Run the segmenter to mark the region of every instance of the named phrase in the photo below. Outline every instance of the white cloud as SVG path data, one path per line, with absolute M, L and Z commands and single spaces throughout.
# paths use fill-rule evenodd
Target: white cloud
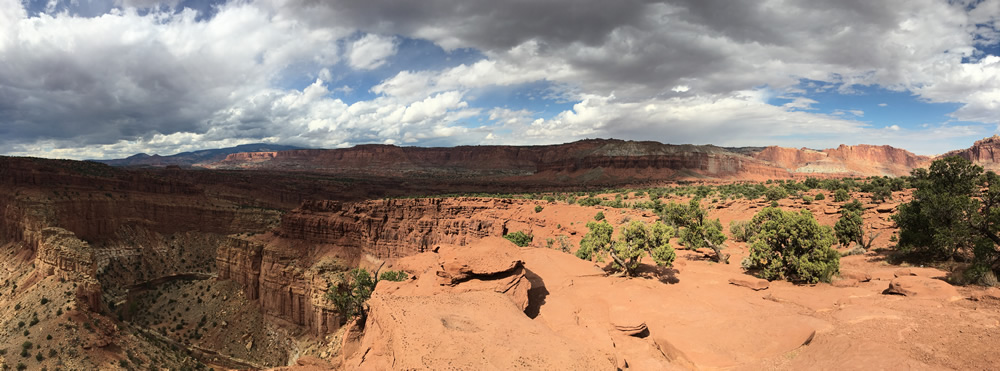
M 209 119 L 216 113 L 270 86 L 288 65 L 309 59 L 321 66 L 336 64 L 338 52 L 335 41 L 350 34 L 350 30 L 329 28 L 306 29 L 294 20 L 277 19 L 265 9 L 243 3 L 221 5 L 212 20 L 198 21 L 196 12 L 190 9 L 177 13 L 153 11 L 143 15 L 130 8 L 94 18 L 83 18 L 64 13 L 29 18 L 19 3 L 3 0 L 8 3 L 0 7 L 0 47 L 4 60 L 0 65 L 0 120 L 6 133 L 0 140 L 6 147 L 37 141 L 78 145 L 112 144 L 122 140 L 148 140 L 157 134 L 204 133 L 216 124 Z M 238 140 L 252 134 L 263 122 L 245 122 L 241 127 L 246 134 L 233 133 Z
M 982 51 L 1000 40 L 997 30 L 1000 0 L 967 3 L 938 0 L 890 0 L 879 2 L 823 2 L 788 0 L 779 6 L 766 2 L 728 2 L 720 0 L 618 1 L 613 8 L 595 0 L 501 2 L 482 0 L 445 0 L 429 2 L 368 1 L 248 0 L 219 5 L 207 20 L 192 10 L 139 12 L 131 7 L 177 6 L 177 0 L 115 0 L 126 8 L 88 19 L 69 12 L 30 17 L 18 0 L 0 0 L 0 145 L 12 153 L 77 157 L 102 157 L 200 148 L 259 141 L 334 147 L 363 143 L 437 144 L 500 143 L 554 143 L 593 135 L 728 145 L 775 144 L 824 147 L 860 139 L 933 151 L 955 142 L 929 140 L 982 134 L 1000 120 L 1000 57 Z M 802 95 L 820 92 L 854 93 L 860 85 L 915 93 L 921 101 L 961 103 L 953 118 L 992 126 L 931 124 L 916 130 L 857 121 L 865 113 L 859 109 L 816 114 L 817 101 Z M 475 108 L 471 97 L 484 90 L 541 82 L 553 87 L 553 96 L 578 104 L 545 120 L 519 106 Z M 401 37 L 428 39 L 448 50 L 473 47 L 486 58 L 446 68 L 387 64 L 387 60 L 399 52 Z M 338 80 L 342 66 L 391 76 L 371 87 Z M 331 96 L 370 90 L 376 98 L 348 103 Z M 315 81 L 307 87 L 289 88 L 289 81 L 302 81 L 302 74 Z M 779 107 L 767 104 L 773 96 L 792 100 Z M 484 111 L 492 123 L 480 123 Z
M 364 70 L 369 70 L 377 68 L 385 64 L 387 58 L 395 54 L 397 50 L 397 43 L 395 39 L 391 37 L 385 37 L 373 34 L 368 34 L 351 44 L 348 59 L 349 63 L 352 68 Z

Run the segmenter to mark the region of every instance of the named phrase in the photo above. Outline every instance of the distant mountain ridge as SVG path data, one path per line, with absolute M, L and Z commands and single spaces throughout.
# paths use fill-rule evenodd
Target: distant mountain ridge
M 649 141 L 631 141 L 612 139 L 588 139 L 565 144 L 533 146 L 466 146 L 429 148 L 386 145 L 363 145 L 350 148 L 235 153 L 218 162 L 198 164 L 205 168 L 318 172 L 322 173 L 398 177 L 453 177 L 522 178 L 558 182 L 605 182 L 626 179 L 641 181 L 688 179 L 744 179 L 748 180 L 813 176 L 904 176 L 916 167 L 926 166 L 932 158 L 889 146 L 859 145 L 817 150 L 776 147 L 720 147 L 712 145 L 675 145 Z
M 173 165 L 198 168 L 308 172 L 366 177 L 490 180 L 525 180 L 560 184 L 589 183 L 611 184 L 621 182 L 696 179 L 756 180 L 778 178 L 865 176 L 907 176 L 913 168 L 927 167 L 935 158 L 953 155 L 961 156 L 989 169 L 1000 170 L 1000 135 L 978 141 L 970 148 L 952 151 L 937 157 L 916 155 L 906 150 L 884 145 L 843 145 L 828 149 L 790 148 L 774 146 L 760 147 L 720 147 L 712 145 L 676 145 L 650 141 L 632 141 L 613 139 L 589 139 L 556 145 L 512 146 L 403 147 L 392 145 L 369 144 L 340 149 L 309 149 L 269 144 L 252 144 L 220 149 L 189 152 L 168 156 L 138 154 L 125 159 L 98 161 L 109 165 L 159 167 Z
M 212 163 L 224 160 L 229 155 L 234 153 L 253 152 L 281 151 L 303 149 L 302 147 L 262 143 L 254 143 L 225 148 L 184 152 L 166 156 L 152 155 L 141 153 L 121 159 L 101 160 L 89 160 L 113 166 L 128 167 L 163 167 L 173 165 L 187 167 L 202 163 Z

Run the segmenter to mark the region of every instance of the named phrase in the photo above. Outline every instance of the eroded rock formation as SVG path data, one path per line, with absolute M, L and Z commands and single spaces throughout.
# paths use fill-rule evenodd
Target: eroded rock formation
M 465 146 L 449 148 L 398 147 L 389 145 L 364 145 L 346 149 L 320 150 L 303 150 L 232 154 L 222 161 L 203 165 L 211 168 L 268 169 L 317 172 L 339 174 L 368 174 L 390 177 L 444 177 L 448 179 L 501 179 L 506 182 L 521 182 L 567 184 L 616 184 L 639 181 L 656 181 L 706 177 L 710 178 L 758 180 L 807 176 L 905 176 L 914 168 L 928 165 L 930 158 L 885 145 L 842 145 L 834 149 L 816 150 L 775 147 L 755 148 L 724 148 L 708 145 L 671 145 L 648 141 L 631 141 L 594 139 L 549 146 Z
M 993 136 L 976 141 L 970 148 L 947 152 L 939 157 L 955 156 L 959 156 L 975 163 L 989 170 L 1000 171 L 1000 135 L 993 135 Z
M 530 284 L 525 276 L 518 248 L 508 241 L 498 238 L 488 238 L 465 247 L 441 246 L 440 253 L 428 252 L 401 259 L 398 264 L 414 278 L 405 282 L 380 282 L 371 300 L 364 335 L 357 344 L 343 347 L 352 351 L 343 365 L 347 369 L 515 369 L 519 368 L 548 369 L 610 370 L 615 368 L 614 356 L 579 339 L 566 338 L 540 323 L 531 320 L 524 313 Z
M 324 294 L 336 273 L 363 263 L 367 259 L 389 261 L 430 251 L 443 245 L 464 246 L 490 236 L 499 237 L 511 231 L 524 231 L 528 233 L 545 222 L 530 214 L 517 212 L 528 202 L 506 199 L 472 198 L 451 198 L 447 199 L 396 199 L 346 203 L 331 201 L 306 202 L 299 208 L 284 215 L 280 227 L 272 233 L 253 237 L 234 237 L 219 247 L 217 261 L 220 279 L 232 279 L 242 284 L 249 298 L 258 301 L 266 313 L 305 327 L 317 335 L 332 332 L 339 327 L 339 318 Z M 457 281 L 461 280 L 462 267 L 447 265 Z M 442 247 L 446 254 L 462 255 L 460 248 Z M 515 287 L 517 282 L 506 282 Z
M 756 158 L 775 164 L 793 173 L 813 175 L 867 176 L 897 176 L 908 175 L 912 169 L 929 165 L 931 158 L 924 156 L 919 156 L 905 150 L 884 145 L 863 145 L 841 145 L 837 148 L 818 151 L 805 148 L 798 149 L 770 146 L 752 155 Z

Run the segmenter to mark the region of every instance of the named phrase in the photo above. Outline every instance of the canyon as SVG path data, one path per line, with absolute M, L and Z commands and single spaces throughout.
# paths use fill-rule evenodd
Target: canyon
M 865 226 L 878 233 L 873 250 L 841 259 L 846 273 L 833 284 L 805 286 L 773 281 L 762 290 L 739 266 L 711 263 L 708 251 L 680 250 L 672 268 L 647 267 L 639 279 L 608 275 L 605 264 L 586 262 L 573 256 L 597 211 L 616 227 L 631 220 L 656 221 L 650 210 L 575 203 L 585 197 L 634 203 L 655 201 L 644 187 L 799 179 L 905 175 L 935 159 L 887 146 L 856 145 L 820 150 L 775 147 L 731 148 L 606 140 L 587 140 L 554 146 L 480 146 L 425 148 L 367 145 L 347 149 L 270 151 L 228 154 L 224 159 L 175 167 L 114 167 L 91 162 L 0 157 L 0 327 L 0 363 L 30 362 L 32 368 L 94 369 L 168 367 L 344 369 L 460 367 L 588 369 L 657 369 L 838 367 L 847 359 L 859 367 L 974 368 L 989 366 L 963 354 L 980 354 L 1000 340 L 988 337 L 1000 324 L 1000 290 L 975 286 L 953 287 L 941 280 L 952 272 L 931 268 L 901 267 L 887 261 L 896 229 L 887 217 L 909 192 L 895 192 L 889 204 L 879 206 L 868 193 L 851 194 L 866 203 Z M 373 272 L 396 270 L 408 273 L 404 282 L 378 282 L 364 322 L 346 319 L 326 294 L 356 266 Z M 748 219 L 765 205 L 762 200 L 704 199 L 701 204 L 723 223 Z M 781 199 L 780 208 L 811 211 L 824 226 L 834 224 L 839 203 L 827 200 Z M 953 153 L 991 169 L 998 136 Z M 534 236 L 530 246 L 519 248 L 501 237 L 518 231 Z M 729 241 L 734 263 L 746 256 L 746 243 Z M 38 359 L 16 355 L 24 342 L 32 342 Z M 922 292 L 923 297 L 885 294 L 891 286 L 902 292 Z M 687 203 L 691 197 L 665 195 L 661 201 Z M 918 287 L 939 283 L 947 286 L 928 293 Z M 902 326 L 899 334 L 886 332 L 887 323 Z M 954 325 L 967 330 L 959 334 L 948 332 Z

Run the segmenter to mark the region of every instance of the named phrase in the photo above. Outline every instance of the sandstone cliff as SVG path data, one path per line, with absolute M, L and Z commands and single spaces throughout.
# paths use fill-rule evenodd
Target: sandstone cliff
M 856 145 L 823 150 L 797 149 L 777 147 L 751 148 L 724 148 L 708 145 L 671 145 L 648 141 L 630 141 L 593 139 L 558 145 L 538 146 L 463 146 L 447 148 L 398 147 L 390 145 L 365 145 L 344 149 L 322 150 L 303 150 L 231 154 L 224 161 L 202 165 L 209 168 L 302 171 L 348 175 L 365 174 L 378 177 L 435 178 L 441 181 L 488 179 L 511 183 L 605 185 L 620 184 L 639 181 L 664 181 L 699 178 L 758 180 L 807 176 L 906 176 L 913 168 L 927 165 L 931 158 L 888 146 Z
M 331 201 L 306 202 L 299 208 L 284 215 L 280 226 L 273 233 L 251 237 L 234 237 L 219 247 L 216 260 L 220 279 L 231 279 L 240 283 L 250 299 L 258 301 L 266 313 L 304 327 L 318 336 L 339 329 L 339 318 L 324 294 L 337 273 L 358 265 L 365 266 L 367 259 L 387 261 L 438 249 L 442 245 L 464 246 L 487 237 L 500 237 L 512 230 L 529 233 L 547 223 L 531 210 L 533 203 L 519 200 L 478 198 L 450 198 L 446 199 L 396 199 L 346 203 Z
M 786 178 L 790 176 L 787 171 L 745 155 L 713 146 L 671 145 L 648 141 L 642 142 L 615 140 L 584 140 L 560 145 L 536 146 L 461 146 L 449 148 L 400 147 L 389 145 L 363 145 L 345 149 L 321 150 L 303 150 L 232 154 L 222 161 L 202 166 L 223 169 L 261 169 L 316 172 L 336 174 L 366 174 L 370 176 L 397 177 L 436 177 L 441 180 L 501 179 L 506 182 L 520 182 L 576 184 L 619 184 L 637 179 L 664 180 L 694 177 L 725 178 Z
M 992 170 L 996 171 L 1000 170 L 1000 135 L 994 135 L 994 136 L 977 141 L 969 148 L 947 152 L 939 157 L 959 156 L 979 165 L 988 170 Z
M 924 156 L 919 156 L 905 150 L 884 145 L 879 146 L 862 144 L 853 146 L 841 145 L 837 148 L 818 151 L 804 148 L 800 149 L 777 147 L 767 147 L 752 155 L 754 158 L 772 163 L 796 174 L 850 176 L 899 176 L 908 175 L 912 169 L 929 165 L 931 158 Z

